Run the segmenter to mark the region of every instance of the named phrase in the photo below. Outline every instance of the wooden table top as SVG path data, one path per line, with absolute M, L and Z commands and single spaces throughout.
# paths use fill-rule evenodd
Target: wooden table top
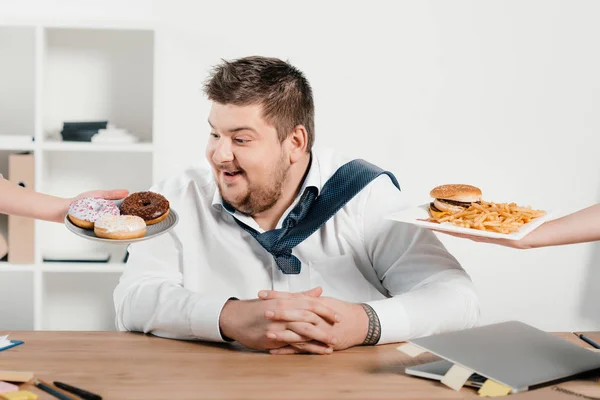
M 276 356 L 248 350 L 236 345 L 180 341 L 159 338 L 143 334 L 120 332 L 71 332 L 23 331 L 10 333 L 10 339 L 23 340 L 25 344 L 0 352 L 0 370 L 31 371 L 38 378 L 48 382 L 61 381 L 99 394 L 105 399 L 303 399 L 435 399 L 478 398 L 476 392 L 468 387 L 456 392 L 435 381 L 411 377 L 403 373 L 404 367 L 436 360 L 435 356 L 427 353 L 415 358 L 411 358 L 396 350 L 397 344 L 372 347 L 357 347 L 326 356 L 308 355 Z M 24 384 L 22 388 L 37 393 L 40 399 L 55 399 L 35 387 Z M 571 333 L 557 334 L 582 346 L 588 346 Z

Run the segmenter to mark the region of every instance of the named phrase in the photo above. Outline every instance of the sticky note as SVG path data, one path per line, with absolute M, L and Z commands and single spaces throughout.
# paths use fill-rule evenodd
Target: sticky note
M 600 349 L 592 348 L 586 348 L 589 350 L 593 352 L 600 352 Z
M 0 381 L 17 382 L 27 382 L 33 379 L 34 374 L 31 372 L 9 371 L 0 371 Z
M 494 397 L 505 396 L 511 392 L 512 388 L 503 384 L 497 382 L 490 379 L 487 379 L 478 392 L 478 396 Z
M 427 351 L 417 346 L 410 343 L 407 343 L 396 348 L 398 350 L 410 356 L 411 357 L 415 357 Z
M 15 391 L 17 392 L 12 392 L 8 393 L 0 394 L 0 399 L 13 400 L 37 400 L 38 396 L 35 394 L 31 392 L 27 391 Z
M 3 393 L 14 392 L 19 390 L 19 388 L 18 386 L 7 382 L 1 381 L 0 382 L 0 394 Z
M 457 364 L 454 364 L 448 371 L 444 376 L 441 381 L 442 383 L 458 392 L 474 372 L 464 367 Z

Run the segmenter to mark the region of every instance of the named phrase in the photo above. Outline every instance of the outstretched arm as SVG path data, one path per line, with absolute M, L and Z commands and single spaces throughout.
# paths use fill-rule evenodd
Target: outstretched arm
M 63 198 L 39 193 L 22 187 L 0 177 L 0 213 L 26 217 L 55 222 L 62 222 L 68 211 L 69 206 L 72 201 L 77 198 L 88 197 L 98 197 L 108 199 L 119 199 L 127 196 L 128 190 L 98 190 L 83 193 L 74 198 Z

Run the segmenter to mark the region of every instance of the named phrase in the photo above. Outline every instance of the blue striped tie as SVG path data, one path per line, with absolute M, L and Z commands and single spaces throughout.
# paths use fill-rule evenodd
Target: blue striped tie
M 399 184 L 393 174 L 361 159 L 357 159 L 349 162 L 340 167 L 324 185 L 320 194 L 317 197 L 317 188 L 312 186 L 306 188 L 300 200 L 284 220 L 281 228 L 260 233 L 235 218 L 236 223 L 255 238 L 265 250 L 273 256 L 280 270 L 286 274 L 299 274 L 301 269 L 301 262 L 292 253 L 292 249 L 315 232 L 367 185 L 381 174 L 387 174 L 395 186 L 400 190 Z

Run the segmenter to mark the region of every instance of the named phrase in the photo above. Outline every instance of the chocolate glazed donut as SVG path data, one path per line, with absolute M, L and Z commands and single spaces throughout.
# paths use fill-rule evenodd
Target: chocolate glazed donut
M 147 225 L 155 224 L 165 219 L 168 215 L 170 207 L 168 200 L 163 195 L 148 191 L 137 192 L 130 195 L 124 199 L 120 207 L 122 215 L 133 215 L 141 217 Z

